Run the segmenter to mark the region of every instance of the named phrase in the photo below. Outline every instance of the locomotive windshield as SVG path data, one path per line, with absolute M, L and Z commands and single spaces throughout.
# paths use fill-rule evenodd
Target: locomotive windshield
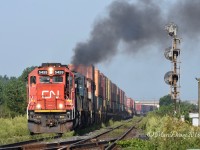
M 40 79 L 40 83 L 62 83 L 63 81 L 63 77 L 61 76 L 55 76 L 51 78 L 50 76 L 41 76 Z M 52 80 L 51 81 L 51 79 L 52 79 Z
M 59 83 L 63 82 L 63 77 L 59 76 L 54 76 L 53 79 L 53 83 Z
M 40 79 L 40 83 L 50 83 L 50 77 L 48 76 L 41 76 Z

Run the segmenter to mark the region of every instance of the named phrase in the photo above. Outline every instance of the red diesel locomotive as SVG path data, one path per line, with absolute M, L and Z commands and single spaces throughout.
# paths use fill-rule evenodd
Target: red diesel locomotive
M 86 67 L 84 66 L 76 67 L 73 65 L 62 65 L 59 63 L 43 63 L 42 65 L 36 68 L 29 74 L 28 79 L 28 89 L 27 87 L 28 99 L 27 113 L 28 123 L 28 127 L 31 134 L 38 133 L 63 133 L 67 131 L 71 130 L 77 127 L 81 127 L 88 126 L 96 122 L 97 123 L 107 120 L 111 118 L 123 118 L 128 115 L 126 107 L 126 98 L 125 93 L 121 90 L 107 78 L 103 74 L 99 74 L 94 68 L 94 66 Z M 132 110 L 134 108 L 128 108 Z
M 31 133 L 44 133 L 49 132 L 62 133 L 73 128 L 74 124 L 77 124 L 75 119 L 77 114 L 75 108 L 76 103 L 75 102 L 75 73 L 69 70 L 66 65 L 62 65 L 58 63 L 53 63 L 49 64 L 44 62 L 41 67 L 36 68 L 29 74 L 28 79 L 28 89 L 29 101 L 27 110 L 28 118 L 28 127 Z

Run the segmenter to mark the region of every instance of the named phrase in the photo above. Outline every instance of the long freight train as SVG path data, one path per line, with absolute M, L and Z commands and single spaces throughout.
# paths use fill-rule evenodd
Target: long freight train
M 107 120 L 111 118 L 116 119 L 122 119 L 127 117 L 131 117 L 134 113 L 134 103 L 132 99 L 126 97 L 125 92 L 123 91 L 113 83 L 108 78 L 92 65 L 87 67 L 82 65 L 75 66 L 71 64 L 67 66 L 59 63 L 43 63 L 42 65 L 36 68 L 29 74 L 28 79 L 27 96 L 28 94 L 28 104 L 27 109 L 28 127 L 31 134 L 38 133 L 63 133 L 67 131 L 71 130 L 77 127 L 81 127 L 88 126 L 95 123 L 100 123 Z

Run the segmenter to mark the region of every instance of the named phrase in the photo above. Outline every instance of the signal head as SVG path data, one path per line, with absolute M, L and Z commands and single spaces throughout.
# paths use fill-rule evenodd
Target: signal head
M 174 37 L 176 37 L 177 36 L 178 26 L 173 23 L 169 23 L 169 24 L 165 26 L 165 30 L 167 31 L 169 36 Z

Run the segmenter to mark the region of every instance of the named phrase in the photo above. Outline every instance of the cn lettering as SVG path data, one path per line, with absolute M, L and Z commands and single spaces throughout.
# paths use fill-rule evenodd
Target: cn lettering
M 52 97 L 59 98 L 59 93 L 58 89 L 56 94 L 54 91 L 50 90 L 43 90 L 42 93 L 42 98 L 49 99 L 54 98 Z

